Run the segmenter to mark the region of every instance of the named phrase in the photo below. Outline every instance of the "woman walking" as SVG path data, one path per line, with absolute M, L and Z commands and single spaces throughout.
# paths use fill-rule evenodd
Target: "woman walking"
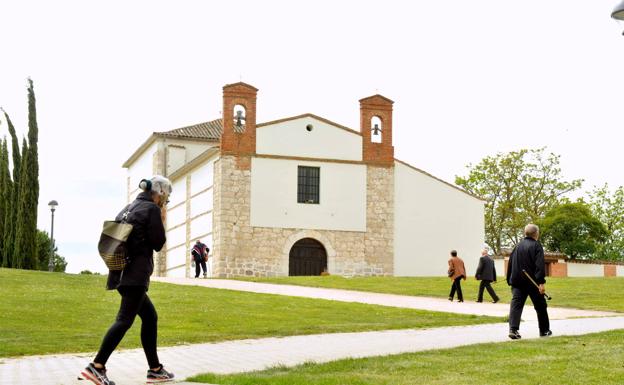
M 461 280 L 466 279 L 466 275 L 464 263 L 462 259 L 457 256 L 457 251 L 452 249 L 451 253 L 451 257 L 448 262 L 449 268 L 448 275 L 452 282 L 451 290 L 449 296 L 449 301 L 453 301 L 454 295 L 457 290 L 457 294 L 458 302 L 464 302 L 461 287 Z
M 98 385 L 114 385 L 115 383 L 108 379 L 105 366 L 110 356 L 133 323 L 137 315 L 141 318 L 141 342 L 148 362 L 147 383 L 166 382 L 172 380 L 174 375 L 164 369 L 158 358 L 157 351 L 157 313 L 147 293 L 154 264 L 153 259 L 153 251 L 160 251 L 166 240 L 163 222 L 165 218 L 163 209 L 172 191 L 170 180 L 161 176 L 155 176 L 150 180 L 142 180 L 139 185 L 142 191 L 133 202 L 124 208 L 116 217 L 116 221 L 124 221 L 134 226 L 126 242 L 129 261 L 123 270 L 108 272 L 107 290 L 117 290 L 121 296 L 121 305 L 115 321 L 109 329 L 93 362 L 88 365 L 82 373 L 83 377 Z

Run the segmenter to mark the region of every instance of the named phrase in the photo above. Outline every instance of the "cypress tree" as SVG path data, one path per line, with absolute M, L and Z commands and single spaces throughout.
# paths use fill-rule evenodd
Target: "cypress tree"
M 9 169 L 8 144 L 5 136 L 0 144 L 0 258 L 2 267 L 6 267 L 8 264 L 8 260 L 7 255 L 4 251 L 5 247 L 4 241 L 5 227 L 5 218 L 8 206 L 10 202 L 11 190 L 11 183 Z
M 15 230 L 13 242 L 13 268 L 22 269 L 28 269 L 25 265 L 25 259 L 28 257 L 24 254 L 27 234 L 26 230 L 28 219 L 26 218 L 28 211 L 28 202 L 27 204 L 28 195 L 25 190 L 27 189 L 28 181 L 28 161 L 29 155 L 28 146 L 25 138 L 23 138 L 22 145 L 22 153 L 19 178 L 20 183 L 17 189 L 17 202 L 15 210 L 16 212 Z
M 28 91 L 28 123 L 29 127 L 28 134 L 28 146 L 25 140 L 22 149 L 22 164 L 20 180 L 17 220 L 17 230 L 15 240 L 14 252 L 20 260 L 21 264 L 18 268 L 31 269 L 37 269 L 38 260 L 37 253 L 37 213 L 39 193 L 38 170 L 38 126 L 36 116 L 36 102 L 33 83 L 31 79 L 28 79 L 29 84 Z
M 8 127 L 12 142 L 12 156 L 13 166 L 11 188 L 9 194 L 9 198 L 4 223 L 6 224 L 3 237 L 4 249 L 4 256 L 7 261 L 6 267 L 12 267 L 15 260 L 14 253 L 14 249 L 18 203 L 19 185 L 19 180 L 21 172 L 21 158 L 18 140 L 16 134 L 15 129 L 10 118 L 6 112 L 2 110 L 4 114 Z

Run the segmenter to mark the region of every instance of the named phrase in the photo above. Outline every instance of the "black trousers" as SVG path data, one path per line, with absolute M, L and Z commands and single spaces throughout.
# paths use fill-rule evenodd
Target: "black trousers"
M 547 311 L 547 304 L 544 296 L 540 294 L 538 289 L 532 285 L 524 285 L 522 286 L 512 286 L 512 298 L 510 307 L 509 324 L 510 330 L 519 330 L 522 313 L 527 297 L 530 297 L 537 314 L 540 332 L 547 332 L 550 328 L 549 319 Z
M 477 298 L 478 303 L 483 301 L 483 297 L 484 289 L 486 289 L 494 301 L 498 301 L 499 299 L 495 292 L 491 286 L 492 281 L 486 280 L 481 280 L 478 295 L 478 300 Z
M 206 274 L 207 272 L 207 267 L 206 263 L 202 258 L 202 260 L 198 262 L 196 259 L 195 264 L 195 278 L 198 278 L 200 274 L 200 264 L 203 271 L 203 273 Z
M 451 289 L 449 296 L 451 299 L 454 297 L 456 290 L 457 292 L 457 297 L 459 301 L 463 301 L 463 296 L 461 286 L 461 281 L 463 277 L 462 275 L 454 280 L 452 284 Z
M 115 321 L 106 334 L 94 362 L 105 365 L 110 356 L 121 341 L 127 331 L 132 325 L 137 315 L 141 318 L 141 342 L 150 368 L 158 368 L 160 364 L 157 353 L 157 314 L 153 305 L 146 292 L 146 288 L 139 286 L 124 286 L 117 289 L 121 296 L 121 301 L 120 308 Z

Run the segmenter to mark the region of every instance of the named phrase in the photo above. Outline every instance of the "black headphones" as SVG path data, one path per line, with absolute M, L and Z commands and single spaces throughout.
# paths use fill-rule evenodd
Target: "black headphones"
M 139 184 L 139 188 L 144 191 L 151 191 L 152 187 L 152 183 L 151 180 L 143 179 L 142 179 Z

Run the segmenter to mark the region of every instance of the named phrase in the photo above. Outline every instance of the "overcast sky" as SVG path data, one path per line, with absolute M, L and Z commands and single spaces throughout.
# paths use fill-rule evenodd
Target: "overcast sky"
M 48 200 L 59 200 L 54 232 L 61 253 L 69 262 L 68 271 L 105 270 L 95 250 L 103 219 L 112 218 L 125 202 L 125 170 L 120 166 L 151 133 L 219 118 L 222 85 L 242 80 L 258 87 L 258 123 L 309 112 L 359 130 L 359 99 L 378 92 L 394 100 L 394 144 L 396 157 L 448 181 L 466 172 L 465 166 L 497 152 L 546 146 L 561 157 L 566 178 L 584 178 L 584 191 L 607 182 L 613 186 L 624 185 L 620 159 L 624 124 L 624 39 L 621 26 L 609 19 L 615 0 L 552 0 L 356 1 L 219 1 L 0 1 L 0 105 L 11 115 L 20 136 L 27 134 L 26 78 L 33 77 L 36 92 L 39 128 L 40 194 L 39 228 L 50 231 Z M 6 123 L 1 121 L 0 136 L 8 135 Z

